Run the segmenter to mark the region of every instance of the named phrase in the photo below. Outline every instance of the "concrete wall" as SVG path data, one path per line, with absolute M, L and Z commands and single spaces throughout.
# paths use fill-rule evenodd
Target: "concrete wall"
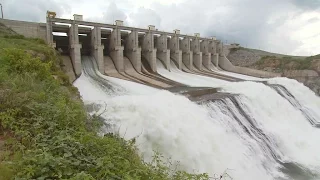
M 168 46 L 170 50 L 170 58 L 174 61 L 175 61 L 178 66 L 179 69 L 183 68 L 182 67 L 182 52 L 179 47 L 180 40 L 178 36 L 174 35 L 175 36 L 171 36 L 171 37 L 168 41 Z
M 217 46 L 215 41 L 213 40 L 208 40 L 208 52 L 210 52 L 212 54 L 216 54 L 217 52 Z
M 156 44 L 157 52 L 157 58 L 162 61 L 165 65 L 166 69 L 170 70 L 170 50 L 168 50 L 167 41 L 167 35 L 165 34 L 163 34 L 158 37 L 157 38 Z
M 224 54 L 223 49 L 223 43 L 220 41 L 218 40 L 215 42 L 217 47 L 215 48 L 217 48 L 216 51 L 218 52 L 215 52 L 221 55 Z
M 69 43 L 69 37 L 67 36 L 53 36 L 53 41 L 57 42 L 56 43 L 56 50 L 58 50 L 61 54 L 66 55 L 70 55 L 69 48 L 70 50 L 69 46 L 70 48 Z
M 148 62 L 153 72 L 156 72 L 156 55 L 157 49 L 154 48 L 154 36 L 151 30 L 144 35 L 142 42 L 142 56 L 147 59 Z
M 185 39 L 180 40 L 180 46 L 179 44 L 181 51 L 182 49 L 182 61 L 186 66 L 188 68 L 191 70 L 193 69 L 193 53 L 194 52 L 190 51 L 190 38 L 188 37 L 183 38 Z
M 124 51 L 125 49 L 125 56 L 128 57 L 136 71 L 141 72 L 141 48 L 139 47 L 138 36 L 138 32 L 135 30 L 134 30 L 126 37 Z
M 219 54 L 217 52 L 217 41 L 215 40 L 208 40 L 208 52 L 211 53 L 211 57 L 210 61 L 212 62 L 214 66 L 218 67 L 220 65 L 218 64 L 219 58 Z
M 26 36 L 24 37 L 35 38 L 39 38 L 45 40 L 46 40 L 46 24 L 44 23 L 39 23 L 22 21 L 10 20 L 4 19 L 0 19 L 0 23 L 1 23 L 10 28 L 17 33 Z
M 82 46 L 79 42 L 78 29 L 78 25 L 76 24 L 72 24 L 69 30 L 69 39 L 70 51 L 70 55 L 75 72 L 76 76 L 80 76 L 82 70 L 81 61 L 81 50 Z
M 227 71 L 234 72 L 236 73 L 248 75 L 258 77 L 262 77 L 267 78 L 281 76 L 281 74 L 268 72 L 264 71 L 257 70 L 243 67 L 235 66 L 225 57 L 227 56 L 220 56 L 219 62 L 219 66 L 223 69 Z
M 97 63 L 100 73 L 104 74 L 104 68 L 105 70 L 104 63 L 104 57 L 103 53 L 104 47 L 101 43 L 101 28 L 99 27 L 95 27 L 92 29 L 91 36 L 91 54 L 95 59 Z
M 210 69 L 211 61 L 211 53 L 209 51 L 209 40 L 203 40 L 200 44 L 200 50 L 202 53 L 202 63 L 204 66 L 205 67 L 208 69 Z
M 193 38 L 191 42 L 191 46 L 190 48 L 193 53 L 193 62 L 196 68 L 200 70 L 202 70 L 202 52 L 200 52 L 200 42 L 199 38 L 194 38 L 194 40 Z
M 83 55 L 87 56 L 91 55 L 92 46 L 91 43 L 91 33 L 89 34 L 85 35 L 87 36 L 83 35 L 79 35 L 79 43 L 82 45 L 81 50 L 81 55 Z
M 116 68 L 119 72 L 124 72 L 124 67 L 123 52 L 124 48 L 125 47 L 121 46 L 121 34 L 120 29 L 116 27 L 117 28 L 114 28 L 110 36 L 109 45 L 109 50 L 110 56 L 114 63 Z
M 219 67 L 219 54 L 215 53 L 217 54 L 212 54 L 211 57 L 211 62 L 212 62 L 214 66 Z

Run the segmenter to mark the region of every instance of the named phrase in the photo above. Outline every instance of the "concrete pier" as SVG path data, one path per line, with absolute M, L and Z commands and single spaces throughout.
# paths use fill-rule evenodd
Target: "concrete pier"
M 216 40 L 212 38 L 212 39 L 208 41 L 208 52 L 212 53 L 211 54 L 211 60 L 210 60 L 217 68 L 218 66 L 218 64 L 219 56 L 217 52 Z
M 200 41 L 198 37 L 199 37 L 199 34 L 197 33 L 195 33 L 195 37 L 192 39 L 191 44 L 191 50 L 193 53 L 193 62 L 196 68 L 200 70 L 202 70 L 202 52 L 200 52 Z
M 52 22 L 51 22 L 49 17 L 47 17 L 46 20 L 47 20 L 46 27 L 46 41 L 48 45 L 54 48 L 55 48 L 55 46 L 53 40 L 53 35 Z
M 101 28 L 99 27 L 94 27 L 91 32 L 91 55 L 93 56 L 97 63 L 98 67 L 100 73 L 104 74 L 105 67 L 104 66 L 104 60 L 103 53 L 104 47 L 101 43 Z
M 216 46 L 217 46 L 216 50 L 219 55 L 223 55 L 223 43 L 219 40 L 216 41 Z
M 134 30 L 133 29 L 126 38 L 125 43 L 125 56 L 129 58 L 129 59 L 133 65 L 134 69 L 138 72 L 141 72 L 141 48 L 139 47 L 138 36 L 138 31 Z
M 156 72 L 156 55 L 157 49 L 154 48 L 154 33 L 150 30 L 144 35 L 142 42 L 142 56 L 147 59 L 148 62 L 150 66 L 152 71 L 155 72 Z
M 117 25 L 111 33 L 110 37 L 109 46 L 109 50 L 110 56 L 113 61 L 118 72 L 124 72 L 124 67 L 123 52 L 124 48 L 121 44 L 121 34 L 120 30 Z
M 219 54 L 215 53 L 217 54 L 212 55 L 212 60 L 213 64 L 217 67 L 219 67 Z
M 81 74 L 82 69 L 81 62 L 81 51 L 82 46 L 79 42 L 78 29 L 78 25 L 73 23 L 70 28 L 69 31 L 69 41 L 70 51 L 70 55 L 74 69 L 76 76 L 80 76 Z
M 166 69 L 170 70 L 170 50 L 168 50 L 167 43 L 167 35 L 165 34 L 163 34 L 158 37 L 157 38 L 156 49 L 157 47 L 157 58 L 161 60 L 164 64 L 166 68 Z
M 193 69 L 193 53 L 194 52 L 190 51 L 190 37 L 183 37 L 185 38 L 180 41 L 180 48 L 182 51 L 182 61 L 185 65 L 185 66 L 191 70 Z
M 200 50 L 202 53 L 202 62 L 205 68 L 208 68 L 206 69 L 210 70 L 211 58 L 211 53 L 209 51 L 209 40 L 203 40 L 200 44 Z
M 215 45 L 216 53 L 214 55 L 213 59 L 212 59 L 215 66 L 218 67 L 219 67 L 220 61 L 219 63 L 220 58 L 222 58 L 224 56 L 223 51 L 223 44 L 220 40 L 216 40 L 214 41 Z
M 179 36 L 178 37 L 176 33 L 175 34 L 174 36 L 173 34 L 169 40 L 169 46 L 168 44 L 170 51 L 170 58 L 174 61 L 175 61 L 178 66 L 178 67 L 181 71 L 182 65 L 182 52 L 179 47 L 180 42 L 179 44 L 180 39 Z

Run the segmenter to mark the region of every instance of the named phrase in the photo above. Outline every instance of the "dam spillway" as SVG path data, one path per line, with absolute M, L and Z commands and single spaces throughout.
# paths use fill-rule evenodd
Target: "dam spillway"
M 151 161 L 154 148 L 174 162 L 179 161 L 179 167 L 190 172 L 208 172 L 212 178 L 215 174 L 222 174 L 226 170 L 231 177 L 241 177 L 238 179 L 293 179 L 297 180 L 308 179 L 315 179 L 319 178 L 317 152 L 320 147 L 317 138 L 319 130 L 311 124 L 301 111 L 300 107 L 296 107 L 274 89 L 262 83 L 250 81 L 231 82 L 184 72 L 173 65 L 170 71 L 166 69 L 162 62 L 158 62 L 158 70 L 160 75 L 192 87 L 222 87 L 221 92 L 230 94 L 210 100 L 206 99 L 196 99 L 197 103 L 191 102 L 186 97 L 138 84 L 126 84 L 125 80 L 117 79 L 99 74 L 96 78 L 101 79 L 92 81 L 84 72 L 75 83 L 87 104 L 99 104 L 97 112 L 101 113 L 107 123 L 113 127 L 106 132 L 116 130 L 127 139 L 136 138 L 137 147 L 146 161 Z M 268 83 L 279 83 L 290 89 L 289 83 L 282 83 L 281 80 L 271 79 Z M 97 88 L 101 84 L 101 80 L 107 82 L 115 89 L 109 90 L 108 86 Z M 93 67 L 84 63 L 84 68 L 99 72 L 97 66 Z M 312 103 L 306 103 L 300 100 L 308 109 Z M 317 118 L 318 112 L 314 112 L 311 116 Z M 297 97 L 298 90 L 290 93 Z M 298 144 L 304 143 L 303 148 Z M 296 86 L 297 82 L 290 82 Z
M 102 74 L 113 74 L 107 71 L 112 70 L 115 75 L 115 68 L 119 74 L 131 72 L 132 75 L 135 72 L 139 74 L 147 73 L 157 74 L 157 61 L 163 63 L 166 69 L 170 70 L 171 61 L 174 61 L 180 69 L 185 68 L 185 70 L 194 71 L 201 73 L 205 68 L 208 72 L 202 72 L 220 78 L 224 78 L 234 82 L 235 78 L 229 77 L 225 75 L 219 75 L 209 72 L 208 68 L 214 66 L 210 55 L 218 57 L 221 50 L 221 42 L 214 39 L 201 38 L 198 33 L 193 36 L 181 35 L 177 30 L 172 33 L 157 31 L 152 25 L 147 29 L 132 28 L 123 26 L 117 20 L 116 25 L 110 25 L 80 21 L 75 21 L 69 20 L 48 18 L 47 27 L 47 34 L 52 35 L 47 37 L 48 44 L 54 44 L 55 48 L 70 56 L 77 77 L 81 72 L 81 56 L 90 56 L 97 62 L 99 70 Z M 202 53 L 200 49 L 205 52 L 205 65 L 202 69 Z M 68 36 L 54 36 L 53 32 L 64 32 Z M 56 24 L 54 23 L 68 23 L 68 26 Z

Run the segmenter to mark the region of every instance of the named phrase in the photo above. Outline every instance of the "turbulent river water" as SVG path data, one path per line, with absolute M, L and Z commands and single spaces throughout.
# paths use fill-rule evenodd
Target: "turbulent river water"
M 235 94 L 226 98 L 198 103 L 193 102 L 181 95 L 175 94 L 165 90 L 159 90 L 139 84 L 102 75 L 97 70 L 96 66 L 90 58 L 83 58 L 83 74 L 73 83 L 79 90 L 86 105 L 94 106 L 96 111 L 102 116 L 108 126 L 104 128 L 104 132 L 116 132 L 126 139 L 136 138 L 136 145 L 144 160 L 151 161 L 155 150 L 177 165 L 179 169 L 191 172 L 206 172 L 212 177 L 226 173 L 234 179 L 245 180 L 289 179 L 302 180 L 313 180 L 320 179 L 320 130 L 318 125 L 320 120 L 320 99 L 310 90 L 296 81 L 284 78 L 264 79 L 257 78 L 225 72 L 220 73 L 246 80 L 242 82 L 229 82 L 212 78 L 181 72 L 172 62 L 170 71 L 166 70 L 160 62 L 157 67 L 158 73 L 167 78 L 180 83 L 195 87 L 220 87 L 222 92 Z

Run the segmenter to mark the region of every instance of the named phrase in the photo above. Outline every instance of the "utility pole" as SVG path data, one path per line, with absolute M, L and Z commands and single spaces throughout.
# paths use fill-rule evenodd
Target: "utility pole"
M 0 2 L 1 10 L 2 20 L 4 18 L 3 15 L 3 11 L 2 4 Z

